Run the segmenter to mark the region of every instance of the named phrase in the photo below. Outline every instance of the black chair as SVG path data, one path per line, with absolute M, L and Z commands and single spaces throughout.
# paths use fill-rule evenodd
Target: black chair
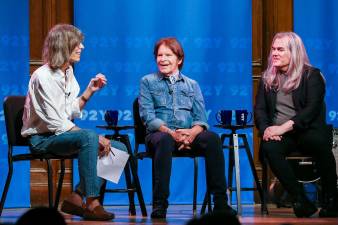
M 5 98 L 3 105 L 6 128 L 8 144 L 8 173 L 4 189 L 1 197 L 0 208 L 0 216 L 1 216 L 13 173 L 13 163 L 17 161 L 36 160 L 44 160 L 47 162 L 48 174 L 48 189 L 49 207 L 52 208 L 53 207 L 57 209 L 59 202 L 62 186 L 65 170 L 65 159 L 72 159 L 78 156 L 77 155 L 65 156 L 58 156 L 51 154 L 34 154 L 30 153 L 24 154 L 14 154 L 13 151 L 15 146 L 28 146 L 28 139 L 21 136 L 22 120 L 23 112 L 24 108 L 25 96 L 9 96 Z M 51 162 L 54 159 L 60 159 L 60 173 L 58 181 L 57 192 L 56 192 L 54 204 L 53 203 L 53 185 L 52 174 L 53 174 Z
M 138 98 L 136 98 L 133 103 L 133 116 L 134 122 L 135 144 L 135 148 L 134 153 L 136 158 L 139 159 L 143 160 L 145 158 L 149 158 L 151 159 L 154 157 L 150 151 L 141 152 L 138 152 L 140 144 L 145 144 L 146 128 L 142 121 L 140 117 L 139 111 L 139 107 Z M 194 161 L 194 173 L 193 196 L 193 214 L 196 215 L 197 207 L 197 190 L 198 168 L 198 157 L 203 157 L 205 156 L 203 152 L 197 151 L 191 151 L 188 150 L 184 151 L 174 151 L 173 153 L 173 157 L 188 157 L 193 159 Z M 211 211 L 211 202 L 210 198 L 211 197 L 207 198 L 208 206 L 208 210 Z M 152 159 L 152 174 L 153 174 L 154 168 L 154 164 Z M 201 213 L 205 213 L 203 209 Z M 209 194 L 205 195 L 209 197 Z
M 317 188 L 320 193 L 322 186 L 318 185 L 318 181 L 320 181 L 320 177 L 317 170 L 315 161 L 313 160 L 312 156 L 299 151 L 295 151 L 290 153 L 286 158 L 290 163 L 294 171 L 296 176 L 299 183 L 303 184 L 312 183 L 317 184 Z M 267 204 L 269 200 L 268 179 L 268 160 L 263 155 L 260 149 L 260 158 L 262 165 L 262 180 L 263 196 L 264 200 L 262 202 L 262 213 L 268 214 Z M 334 132 L 332 124 L 327 127 L 332 130 L 332 134 Z

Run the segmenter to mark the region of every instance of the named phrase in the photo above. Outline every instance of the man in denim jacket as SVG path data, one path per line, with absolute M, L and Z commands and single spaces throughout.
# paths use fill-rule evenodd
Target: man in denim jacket
M 167 212 L 172 159 L 172 151 L 179 150 L 201 150 L 205 152 L 206 165 L 209 184 L 209 189 L 214 198 L 214 211 L 227 211 L 233 214 L 237 213 L 227 203 L 224 158 L 220 140 L 217 134 L 208 130 L 208 126 L 203 97 L 198 83 L 180 73 L 184 59 L 184 53 L 182 48 L 178 41 L 174 38 L 162 38 L 155 44 L 154 53 L 159 72 L 144 76 L 141 81 L 139 101 L 140 109 L 140 115 L 147 128 L 146 144 L 149 151 L 152 151 L 154 155 L 153 211 L 151 215 L 152 218 L 165 218 Z

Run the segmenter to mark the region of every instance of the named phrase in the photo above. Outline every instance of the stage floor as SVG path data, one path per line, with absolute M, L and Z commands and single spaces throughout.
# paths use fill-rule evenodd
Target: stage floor
M 94 225 L 103 224 L 110 225 L 108 224 L 123 225 L 139 224 L 150 225 L 164 224 L 173 225 L 182 225 L 186 224 L 188 220 L 192 218 L 192 206 L 188 205 L 171 205 L 168 210 L 167 219 L 165 220 L 153 220 L 148 217 L 142 217 L 140 211 L 137 211 L 137 216 L 128 216 L 128 206 L 105 206 L 108 210 L 115 213 L 116 217 L 113 221 L 106 222 L 84 221 L 80 217 L 64 214 L 67 224 L 73 224 Z M 318 214 L 316 214 L 310 218 L 297 218 L 295 217 L 291 208 L 277 208 L 273 205 L 269 206 L 269 215 L 260 215 L 260 205 L 243 205 L 242 215 L 238 217 L 243 225 L 259 225 L 279 224 L 306 225 L 310 224 L 325 225 L 329 225 L 338 224 L 338 218 L 318 218 Z M 22 208 L 18 209 L 5 209 L 0 219 L 0 223 L 10 224 L 14 224 L 17 220 L 29 208 Z M 149 215 L 151 211 L 151 206 L 147 206 L 147 211 Z

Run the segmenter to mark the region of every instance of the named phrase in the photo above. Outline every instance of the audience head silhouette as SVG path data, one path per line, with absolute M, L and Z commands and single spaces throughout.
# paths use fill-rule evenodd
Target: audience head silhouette
M 53 208 L 41 207 L 37 207 L 31 209 L 26 212 L 20 217 L 16 223 L 16 225 L 37 225 L 41 224 L 50 225 L 66 225 L 65 219 L 64 218 L 57 210 Z

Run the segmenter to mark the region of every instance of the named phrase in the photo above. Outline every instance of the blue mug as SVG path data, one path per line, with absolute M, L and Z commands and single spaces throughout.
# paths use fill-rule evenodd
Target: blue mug
M 221 110 L 216 113 L 216 119 L 218 123 L 225 125 L 231 125 L 232 117 L 232 110 Z
M 236 122 L 237 125 L 244 126 L 249 122 L 252 120 L 252 113 L 247 111 L 248 110 L 235 110 Z M 250 116 L 248 119 L 248 115 Z
M 104 117 L 104 118 L 106 122 L 109 126 L 116 126 L 118 121 L 118 110 L 106 110 Z

